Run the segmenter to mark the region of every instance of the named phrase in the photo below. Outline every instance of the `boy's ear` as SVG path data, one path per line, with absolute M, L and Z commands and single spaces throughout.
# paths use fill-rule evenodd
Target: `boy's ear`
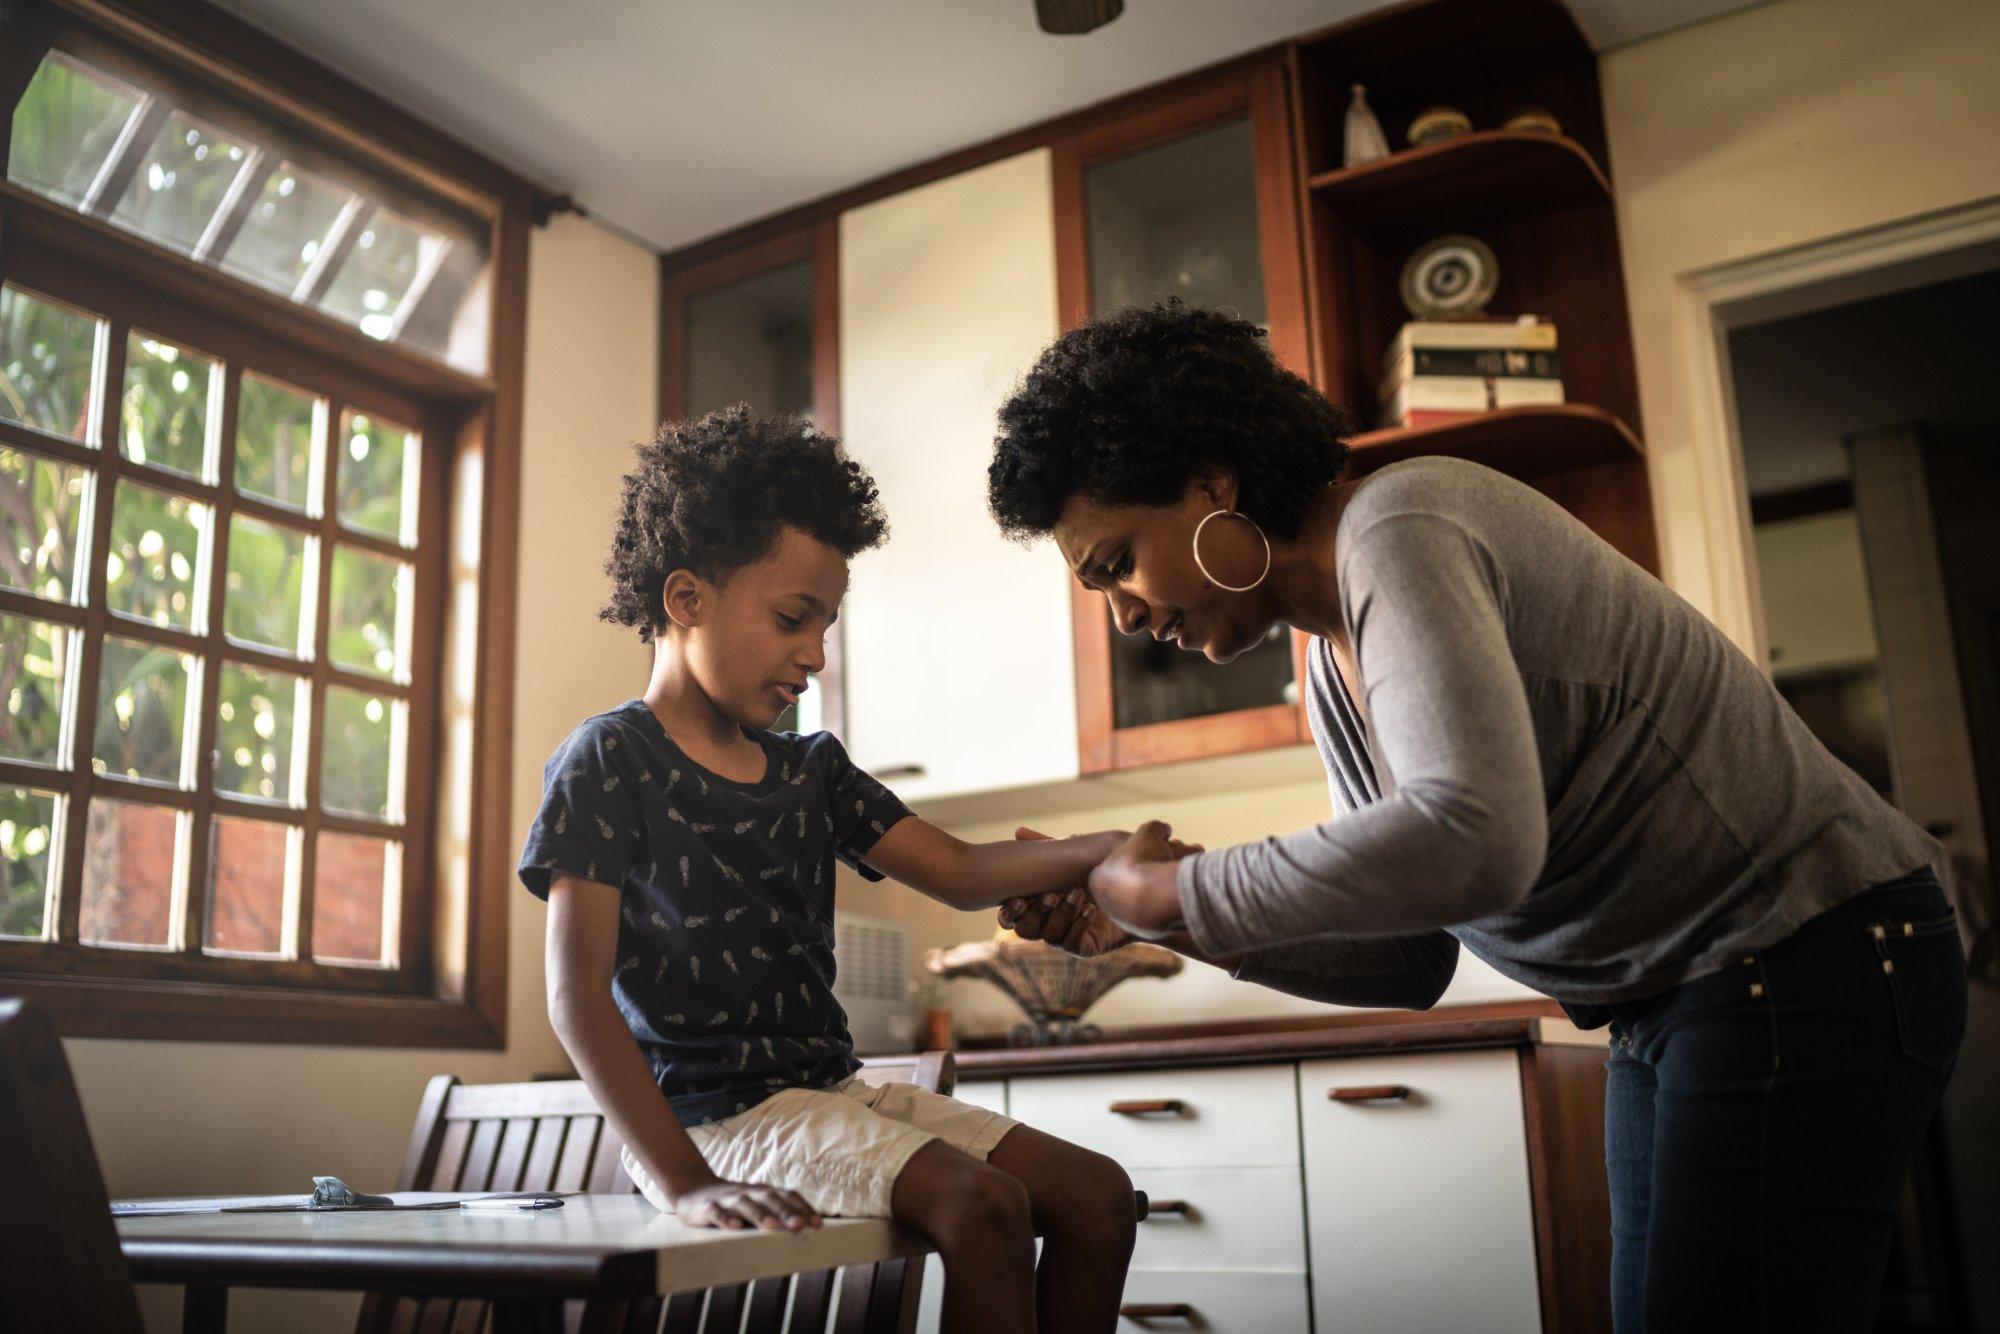
M 704 581 L 687 569 L 678 569 L 669 574 L 663 588 L 663 609 L 671 624 L 684 629 L 691 629 L 700 625 L 706 613 L 710 590 Z

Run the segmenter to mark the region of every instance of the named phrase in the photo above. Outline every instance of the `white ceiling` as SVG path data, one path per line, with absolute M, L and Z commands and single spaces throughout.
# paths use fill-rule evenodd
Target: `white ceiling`
M 597 217 L 656 247 L 669 250 L 808 200 L 1048 118 L 1380 7 L 1379 0 L 1129 0 L 1123 17 L 1086 37 L 1050 37 L 1037 30 L 1031 0 L 221 0 L 226 7 L 549 188 L 570 192 Z M 1572 0 L 1581 27 L 1599 49 L 1744 6 L 1747 0 Z

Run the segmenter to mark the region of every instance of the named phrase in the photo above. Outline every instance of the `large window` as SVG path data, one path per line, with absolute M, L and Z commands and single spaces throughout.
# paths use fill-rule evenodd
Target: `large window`
M 413 687 L 416 624 L 434 625 L 440 571 L 416 540 L 443 469 L 426 465 L 419 406 L 324 375 L 283 377 L 218 328 L 200 342 L 10 284 L 0 288 L 0 717 L 0 839 L 9 854 L 0 904 L 0 937 L 102 950 L 147 950 L 394 970 L 400 965 L 405 862 L 412 849 L 406 794 L 427 784 L 426 748 L 410 744 L 428 713 Z
M 313 142 L 310 137 L 83 33 L 65 33 L 40 62 L 14 108 L 6 179 L 12 184 L 331 316 L 377 340 L 396 342 L 476 372 L 486 368 L 487 230 L 444 203 L 422 198 Z
M 293 97 L 259 103 L 249 82 L 105 8 L 101 29 L 32 5 L 1 14 L 0 111 L 8 112 L 0 214 L 0 989 L 47 1000 L 71 1032 L 343 1042 L 493 1044 L 502 1038 L 511 590 L 494 572 L 487 534 L 511 530 L 527 190 L 481 166 L 486 191 L 443 177 L 431 159 L 398 176 L 393 153 L 357 151 L 359 126 L 333 127 Z M 332 78 L 211 12 L 190 10 L 232 57 L 262 53 L 291 77 Z M 374 128 L 400 128 L 394 113 L 376 108 Z

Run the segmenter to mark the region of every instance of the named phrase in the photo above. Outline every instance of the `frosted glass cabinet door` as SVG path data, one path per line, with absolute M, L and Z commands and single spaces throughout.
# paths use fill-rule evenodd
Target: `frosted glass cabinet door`
M 1366 1057 L 1301 1063 L 1299 1084 L 1315 1334 L 1421 1334 L 1441 1330 L 1478 1330 L 1488 1334 L 1542 1330 L 1518 1055 L 1506 1050 L 1397 1057 Z M 1408 1098 L 1344 1102 L 1329 1099 L 1329 1089 L 1376 1090 L 1406 1086 Z
M 987 512 L 985 487 L 998 406 L 1057 331 L 1050 153 L 1040 148 L 853 209 L 840 218 L 840 399 L 846 445 L 876 478 L 892 529 L 887 546 L 856 558 L 846 610 L 847 744 L 855 760 L 908 798 L 987 790 L 1076 776 L 1078 765 L 1068 571 L 1052 547 L 1023 548 L 1003 540 Z
M 1250 119 L 1244 118 L 1092 164 L 1084 172 L 1091 304 L 1094 315 L 1175 298 L 1195 307 L 1220 309 L 1262 327 L 1268 319 Z M 1114 726 L 1119 729 L 1296 702 L 1291 637 L 1282 626 L 1223 667 L 1142 634 L 1123 636 L 1113 628 L 1112 647 Z

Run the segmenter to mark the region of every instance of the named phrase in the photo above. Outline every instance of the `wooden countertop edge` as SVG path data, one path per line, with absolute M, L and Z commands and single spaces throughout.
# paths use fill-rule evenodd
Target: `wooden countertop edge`
M 1440 1017 L 1382 1023 L 1339 1022 L 1320 1027 L 1222 1035 L 1090 1043 L 1066 1047 L 960 1051 L 955 1056 L 961 1081 L 1045 1074 L 1233 1064 L 1405 1052 L 1462 1050 L 1530 1045 L 1541 1042 L 1600 1046 L 1600 1040 L 1578 1032 L 1565 1020 L 1545 1014 L 1516 1014 L 1497 1017 Z

